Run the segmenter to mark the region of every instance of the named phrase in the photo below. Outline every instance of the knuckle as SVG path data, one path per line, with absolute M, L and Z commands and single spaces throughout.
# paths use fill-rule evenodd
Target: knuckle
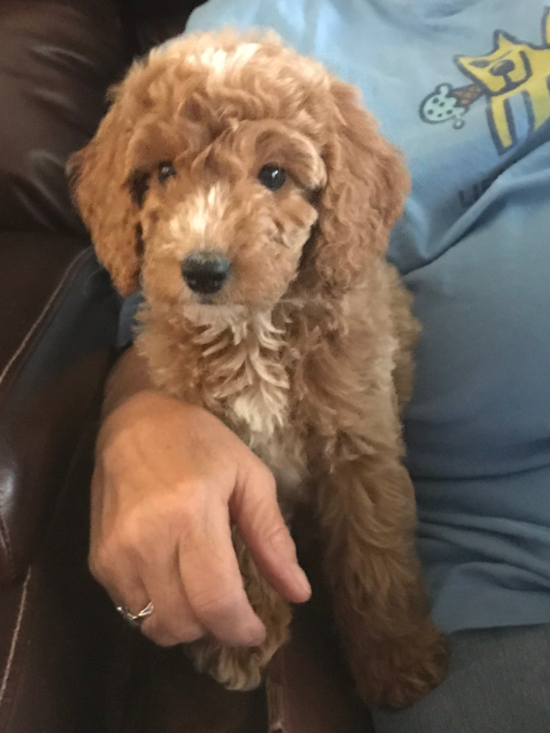
M 221 618 L 226 618 L 232 615 L 238 609 L 241 594 L 239 589 L 228 589 L 224 591 L 220 591 L 217 589 L 209 589 L 194 597 L 189 597 L 189 601 L 197 617 L 202 620 L 212 623 Z
M 147 518 L 145 508 L 140 507 L 139 510 L 135 510 L 126 514 L 117 528 L 116 533 L 112 541 L 117 547 L 119 552 L 128 555 L 134 555 L 139 554 L 140 549 L 146 544 L 147 537 L 155 525 L 150 512 Z
M 177 482 L 173 496 L 178 506 L 182 509 L 187 507 L 192 508 L 198 508 L 203 506 L 205 499 L 209 493 L 207 489 L 205 477 L 201 476 L 181 476 Z
M 125 554 L 133 553 L 136 549 L 140 547 L 141 541 L 141 534 L 137 526 L 132 522 L 126 521 L 119 530 L 117 539 L 118 551 Z
M 199 624 L 191 621 L 187 621 L 179 624 L 177 629 L 174 629 L 175 635 L 179 640 L 180 643 L 189 643 L 195 641 L 204 635 L 204 630 Z
M 119 468 L 126 463 L 126 455 L 131 451 L 134 442 L 132 434 L 132 426 L 126 426 L 121 429 L 116 429 L 108 423 L 111 418 L 107 418 L 98 442 L 97 453 L 101 466 L 109 473 L 118 473 Z
M 204 635 L 204 631 L 199 624 L 184 619 L 179 622 L 172 618 L 169 623 L 164 619 L 157 617 L 156 619 L 152 616 L 142 625 L 141 630 L 144 635 L 160 646 L 169 647 L 184 643 L 189 643 L 195 641 Z
M 185 534 L 188 539 L 194 535 L 201 525 L 201 520 L 204 516 L 205 508 L 205 495 L 200 486 L 191 488 L 185 487 L 177 501 L 170 507 L 170 515 L 171 519 L 177 526 L 180 534 Z
M 171 647 L 181 643 L 180 639 L 176 637 L 166 629 L 153 625 L 147 623 L 142 625 L 141 630 L 142 634 L 161 647 Z
M 186 534 L 192 530 L 197 521 L 197 510 L 194 502 L 185 501 L 178 506 L 172 517 L 175 524 L 179 529 L 181 533 Z
M 205 631 L 200 625 L 196 624 L 191 624 L 185 631 L 183 642 L 190 643 L 197 640 L 201 638 L 205 635 Z
M 271 470 L 267 467 L 265 463 L 258 459 L 258 478 L 262 486 L 265 491 L 269 491 L 271 494 L 275 495 L 276 491 L 276 480 L 274 475 Z
M 115 553 L 113 553 L 108 545 L 102 544 L 95 548 L 90 553 L 88 561 L 89 567 L 92 574 L 97 580 L 101 582 L 110 576 L 113 568 L 116 564 Z
M 160 636 L 157 638 L 152 640 L 159 646 L 164 648 L 168 648 L 173 647 L 179 644 L 179 640 L 166 636 Z
M 273 527 L 267 531 L 265 536 L 266 542 L 271 544 L 276 549 L 294 552 L 295 554 L 295 545 L 287 528 L 282 522 Z

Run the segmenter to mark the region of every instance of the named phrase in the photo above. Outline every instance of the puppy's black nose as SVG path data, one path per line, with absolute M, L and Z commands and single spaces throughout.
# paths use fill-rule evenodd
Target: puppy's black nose
M 213 294 L 219 292 L 229 278 L 231 267 L 229 260 L 223 255 L 213 252 L 192 252 L 183 261 L 181 267 L 183 277 L 186 283 L 191 290 L 197 293 L 204 294 Z

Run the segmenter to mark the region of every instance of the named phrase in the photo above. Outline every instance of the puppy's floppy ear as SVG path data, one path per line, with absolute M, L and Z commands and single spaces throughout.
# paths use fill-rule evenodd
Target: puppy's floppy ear
M 324 155 L 328 181 L 320 196 L 318 231 L 314 249 L 315 269 L 319 279 L 333 289 L 344 291 L 355 283 L 370 260 L 385 254 L 391 229 L 400 215 L 409 189 L 409 179 L 404 165 L 395 149 L 382 138 L 372 117 L 358 103 L 355 88 L 334 79 L 331 86 L 331 109 L 333 134 Z
M 118 291 L 126 297 L 139 287 L 140 262 L 143 245 L 139 220 L 139 210 L 147 189 L 147 173 L 136 169 L 128 173 L 128 147 L 135 128 L 132 122 L 132 110 L 128 110 L 121 100 L 116 98 L 115 91 L 115 100 L 91 142 L 83 149 L 72 156 L 67 167 L 73 198 L 92 237 L 98 258 L 107 268 Z

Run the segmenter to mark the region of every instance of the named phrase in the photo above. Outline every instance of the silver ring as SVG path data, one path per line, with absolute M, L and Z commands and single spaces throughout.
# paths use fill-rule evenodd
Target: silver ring
M 134 614 L 124 606 L 116 606 L 116 609 L 129 624 L 135 628 L 139 628 L 142 624 L 154 611 L 154 606 L 150 601 L 143 609 L 136 614 Z

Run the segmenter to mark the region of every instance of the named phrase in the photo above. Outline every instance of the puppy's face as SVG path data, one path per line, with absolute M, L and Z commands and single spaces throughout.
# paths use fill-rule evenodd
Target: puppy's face
M 140 276 L 149 306 L 163 311 L 167 318 L 183 317 L 208 322 L 231 312 L 249 313 L 272 308 L 296 279 L 303 292 L 313 287 L 334 294 L 343 293 L 363 277 L 369 262 L 384 256 L 389 230 L 401 211 L 408 180 L 398 155 L 380 136 L 370 115 L 358 105 L 355 90 L 333 78 L 319 63 L 299 55 L 271 36 L 243 37 L 229 31 L 184 38 L 152 51 L 146 61 L 135 64 L 116 92 L 114 102 L 93 140 L 70 163 L 76 202 L 92 235 L 98 256 L 109 270 L 119 291 L 126 296 L 138 288 Z M 307 242 L 308 257 L 302 257 Z
M 325 183 L 324 165 L 311 140 L 280 122 L 269 120 L 223 120 L 223 108 L 218 130 L 203 124 L 198 140 L 192 123 L 181 119 L 182 147 L 176 146 L 171 154 L 134 167 L 129 182 L 130 192 L 139 207 L 137 230 L 143 246 L 142 279 L 145 294 L 151 306 L 164 304 L 191 317 L 208 320 L 220 306 L 243 306 L 247 312 L 267 309 L 278 301 L 296 277 L 302 252 L 317 218 L 313 197 Z

